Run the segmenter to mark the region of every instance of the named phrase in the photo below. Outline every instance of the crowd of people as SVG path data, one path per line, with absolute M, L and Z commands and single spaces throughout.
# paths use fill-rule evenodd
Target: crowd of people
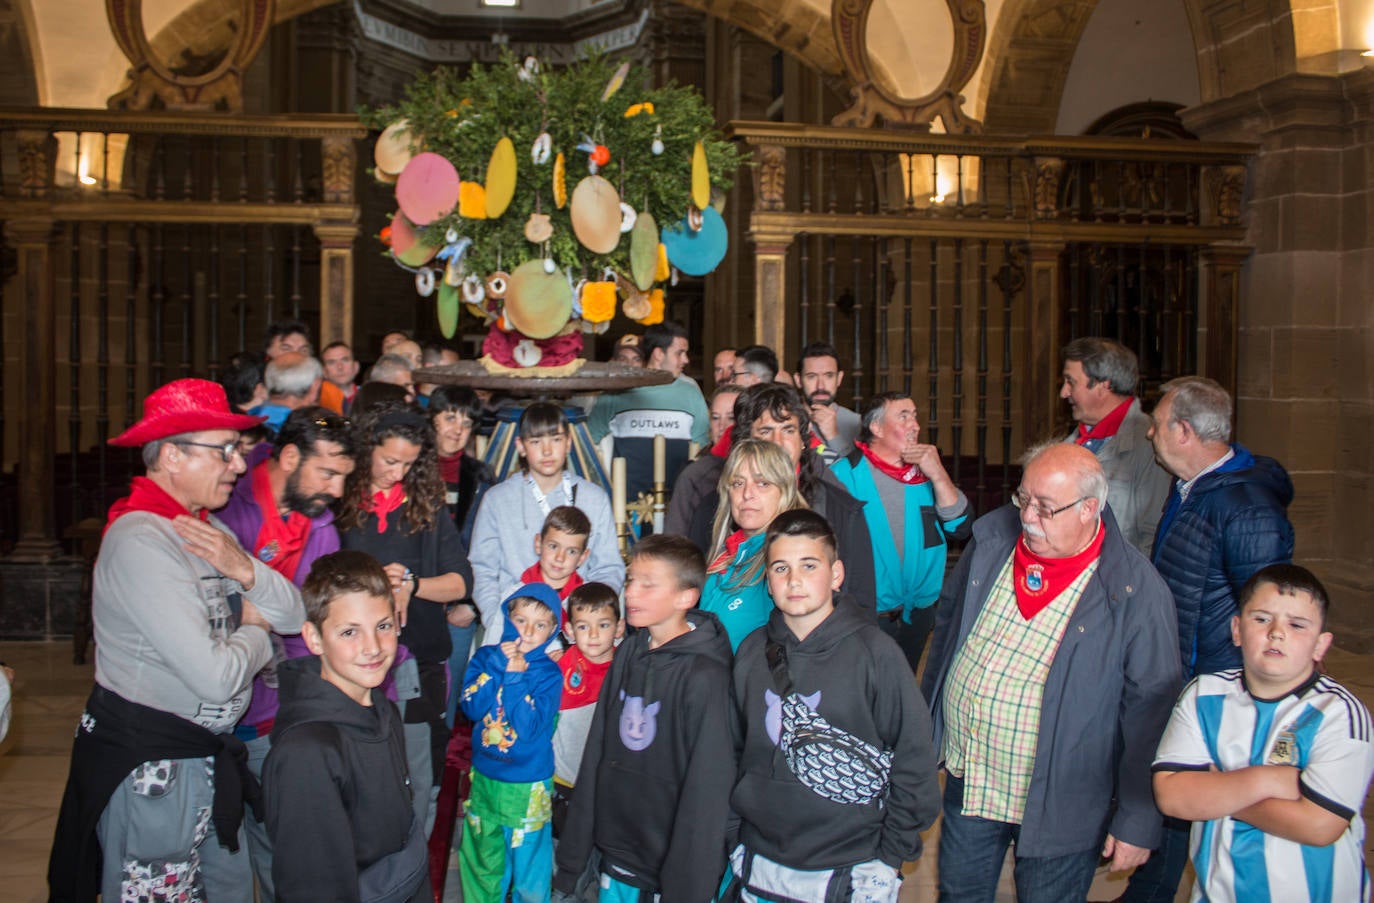
M 1078 338 L 1063 349 L 1062 393 L 1078 426 L 1025 452 L 1019 485 L 1006 505 L 978 513 L 922 432 L 913 398 L 888 391 L 847 409 L 837 402 L 845 374 L 834 346 L 810 343 L 785 373 L 774 350 L 758 345 L 715 353 L 710 397 L 688 375 L 689 335 L 667 321 L 616 343 L 613 361 L 667 371 L 670 382 L 590 398 L 585 426 L 629 461 L 630 494 L 652 481 L 654 436 L 665 437 L 671 495 L 662 533 L 641 536 L 622 558 L 607 491 L 567 468 L 573 434 L 565 406 L 536 401 L 517 414 L 520 470 L 498 483 L 472 443 L 506 401 L 456 385 L 416 384 L 415 371 L 457 361 L 455 350 L 389 333 L 362 383 L 355 349 L 336 341 L 316 355 L 304 323 L 275 324 L 260 354 L 238 354 L 213 381 L 177 379 L 146 397 L 142 417 L 111 444 L 141 448 L 146 471 L 110 511 L 92 583 L 97 680 L 79 724 L 48 875 L 53 900 L 432 901 L 453 846 L 466 902 L 787 900 L 891 903 L 938 817 L 940 900 L 991 902 L 1009 846 L 1021 903 L 1084 901 L 1101 861 L 1131 875 L 1121 900 L 1172 901 L 1191 858 L 1197 900 L 1370 900 L 1360 811 L 1374 766 L 1368 711 L 1323 671 L 1328 595 L 1315 575 L 1293 563 L 1292 484 L 1282 466 L 1231 441 L 1232 398 L 1200 376 L 1170 380 L 1147 415 L 1134 353 L 1110 339 Z

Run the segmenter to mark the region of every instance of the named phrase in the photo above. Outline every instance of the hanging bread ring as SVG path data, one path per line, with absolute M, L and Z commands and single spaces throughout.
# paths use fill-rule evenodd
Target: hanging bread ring
M 637 214 L 633 207 L 622 201 L 619 205 L 622 217 L 620 228 L 621 234 L 628 233 L 633 229 L 637 219 Z
M 472 304 L 478 304 L 484 300 L 486 292 L 483 282 L 475 273 L 465 278 L 462 285 L 463 298 L 465 302 Z
M 552 139 L 548 132 L 542 132 L 533 143 L 531 151 L 531 158 L 534 165 L 542 165 L 548 162 L 552 153 Z
M 421 268 L 416 272 L 415 284 L 417 293 L 422 297 L 428 297 L 432 295 L 435 289 L 435 271 L 428 268 Z
M 694 232 L 700 231 L 703 221 L 703 215 L 701 209 L 694 204 L 689 206 L 687 214 L 687 222 L 689 229 Z
M 445 245 L 452 245 L 457 243 L 460 237 L 456 229 L 450 227 L 445 234 Z
M 486 283 L 486 293 L 488 297 L 499 300 L 505 298 L 509 284 L 510 275 L 502 271 L 499 271 L 489 276 Z

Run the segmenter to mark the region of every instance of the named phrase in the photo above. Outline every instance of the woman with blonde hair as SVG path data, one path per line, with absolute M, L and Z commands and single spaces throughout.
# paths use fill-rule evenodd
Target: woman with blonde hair
M 718 482 L 719 501 L 714 522 L 711 560 L 699 607 L 719 617 L 735 650 L 747 635 L 766 623 L 773 607 L 764 572 L 763 540 L 768 525 L 781 512 L 808 507 L 798 488 L 796 472 L 788 455 L 774 443 L 746 438 L 733 445 Z

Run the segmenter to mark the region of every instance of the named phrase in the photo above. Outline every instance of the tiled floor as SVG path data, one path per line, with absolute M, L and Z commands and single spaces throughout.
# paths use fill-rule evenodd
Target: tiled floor
M 16 669 L 15 706 L 10 735 L 0 746 L 0 883 L 2 899 L 16 903 L 39 903 L 46 900 L 46 864 L 67 769 L 72 733 L 93 679 L 93 667 L 71 665 L 71 648 L 69 643 L 0 643 L 0 658 Z M 1334 648 L 1328 657 L 1329 672 L 1370 705 L 1374 708 L 1374 654 L 1357 654 Z M 925 837 L 927 854 L 920 862 L 909 865 L 901 897 L 902 903 L 928 903 L 935 900 L 937 826 Z M 1100 873 L 1089 899 L 1110 900 L 1120 893 L 1125 883 Z M 1008 869 L 1004 868 L 998 903 L 1014 902 Z M 1374 808 L 1366 802 L 1366 821 L 1374 814 Z M 451 889 L 445 899 L 458 899 Z M 1182 891 L 1177 900 L 1187 899 Z

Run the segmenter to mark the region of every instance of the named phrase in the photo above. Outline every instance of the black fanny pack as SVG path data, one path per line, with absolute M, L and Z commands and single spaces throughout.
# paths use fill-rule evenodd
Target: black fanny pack
M 779 745 L 788 766 L 797 780 L 817 795 L 840 804 L 862 805 L 881 800 L 886 796 L 893 757 L 892 750 L 881 750 L 864 740 L 831 724 L 809 706 L 792 685 L 785 647 L 770 640 L 766 648 L 767 660 L 780 701 L 781 727 Z

